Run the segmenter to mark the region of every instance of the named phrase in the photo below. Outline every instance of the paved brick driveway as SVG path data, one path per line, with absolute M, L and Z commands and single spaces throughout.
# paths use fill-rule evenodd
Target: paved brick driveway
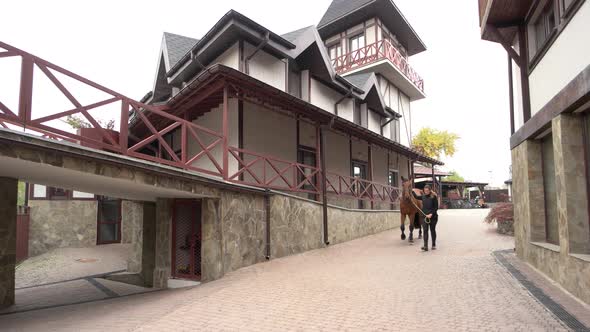
M 482 223 L 482 210 L 466 211 L 445 211 L 439 222 L 439 251 L 419 253 L 419 245 L 410 246 L 400 240 L 398 230 L 384 233 L 328 248 L 249 267 L 230 274 L 221 280 L 190 289 L 165 291 L 85 304 L 0 317 L 0 330 L 46 331 L 51 330 L 126 330 L 165 331 L 247 330 L 254 331 L 315 330 L 454 331 L 559 331 L 565 328 L 493 259 L 490 251 L 514 247 L 512 238 L 498 235 Z

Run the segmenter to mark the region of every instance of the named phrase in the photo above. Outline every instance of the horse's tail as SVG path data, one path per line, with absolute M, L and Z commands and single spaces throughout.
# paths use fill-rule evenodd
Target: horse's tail
M 415 213 L 413 222 L 414 228 L 419 228 L 421 227 L 420 222 L 420 217 L 419 213 Z

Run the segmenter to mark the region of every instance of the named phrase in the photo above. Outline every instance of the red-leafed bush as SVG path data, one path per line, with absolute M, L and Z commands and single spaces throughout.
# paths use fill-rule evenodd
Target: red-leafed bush
M 514 217 L 513 207 L 513 203 L 498 203 L 491 209 L 489 213 L 483 221 L 490 224 L 494 222 L 500 223 L 512 222 Z
M 497 232 L 501 234 L 508 235 L 514 235 L 514 222 L 513 203 L 499 203 L 493 207 L 489 213 L 484 220 L 485 223 L 491 224 L 495 221 L 497 225 Z

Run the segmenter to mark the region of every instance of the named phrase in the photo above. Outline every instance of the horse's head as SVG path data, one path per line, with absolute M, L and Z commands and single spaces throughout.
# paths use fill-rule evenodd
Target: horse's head
M 409 199 L 411 198 L 412 184 L 412 178 L 407 179 L 402 176 L 402 188 L 403 198 L 405 199 Z

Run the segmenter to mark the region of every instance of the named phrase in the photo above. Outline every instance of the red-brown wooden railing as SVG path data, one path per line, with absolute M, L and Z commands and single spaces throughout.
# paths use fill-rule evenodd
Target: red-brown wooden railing
M 331 172 L 327 172 L 326 183 L 328 194 L 334 194 L 338 196 L 348 196 L 361 200 L 394 202 L 398 200 L 400 196 L 400 189 L 392 186 L 355 177 L 346 176 Z
M 321 195 L 323 183 L 329 194 L 364 200 L 394 202 L 399 198 L 399 189 L 379 183 L 328 173 L 324 179 L 320 168 L 229 146 L 228 114 L 227 101 L 231 84 L 219 85 L 224 90 L 223 127 L 222 132 L 217 132 L 170 113 L 168 106 L 155 106 L 136 101 L 42 59 L 4 43 L 0 42 L 0 58 L 21 57 L 21 70 L 18 109 L 12 110 L 0 100 L 0 126 L 7 129 L 21 128 L 45 138 L 79 144 L 87 147 L 106 150 L 113 153 L 220 177 L 228 182 L 246 184 L 263 188 Z M 33 116 L 33 85 L 40 71 L 68 99 L 73 108 L 62 110 L 55 110 L 37 117 Z M 104 100 L 84 105 L 60 80 L 59 75 L 90 87 L 107 95 Z M 79 131 L 68 130 L 52 125 L 53 121 L 77 114 L 84 119 L 99 135 L 81 135 Z M 115 111 L 107 117 L 119 119 L 118 138 L 90 113 L 104 106 L 117 104 Z M 180 131 L 180 143 L 178 147 L 171 145 L 164 136 Z M 142 128 L 142 137 L 134 137 L 129 128 Z M 130 122 L 130 114 L 134 115 Z
M 0 42 L 0 58 L 21 57 L 21 72 L 18 110 L 14 111 L 0 101 L 0 123 L 7 128 L 9 124 L 37 133 L 46 138 L 84 143 L 83 145 L 95 147 L 128 156 L 214 175 L 222 175 L 222 166 L 210 151 L 225 140 L 223 135 L 166 112 L 167 108 L 149 105 L 134 100 L 44 60 L 6 44 Z M 38 117 L 33 117 L 33 84 L 40 74 L 45 76 L 72 104 L 74 108 L 50 112 L 51 114 Z M 58 77 L 56 73 L 108 95 L 106 99 L 84 106 Z M 102 136 L 99 140 L 62 129 L 50 124 L 50 122 L 77 115 L 81 117 Z M 105 116 L 119 119 L 119 140 L 115 139 L 90 112 L 101 107 L 118 104 L 117 110 Z M 129 111 L 133 111 L 139 123 L 146 127 L 149 134 L 135 142 L 129 138 Z M 181 130 L 181 145 L 179 155 L 163 136 L 175 130 Z M 158 154 L 146 153 L 145 148 L 153 142 L 158 142 L 162 152 Z M 196 162 L 204 158 L 216 167 L 213 170 L 194 166 Z M 156 123 L 170 123 L 165 128 L 158 130 Z M 190 154 L 190 144 L 198 147 L 195 154 Z M 204 142 L 212 139 L 212 143 L 206 144 Z
M 383 59 L 386 59 L 392 62 L 420 91 L 424 92 L 424 81 L 413 68 L 409 65 L 408 61 L 395 46 L 393 46 L 389 40 L 381 40 L 338 57 L 332 60 L 332 64 L 336 71 L 340 74 Z

